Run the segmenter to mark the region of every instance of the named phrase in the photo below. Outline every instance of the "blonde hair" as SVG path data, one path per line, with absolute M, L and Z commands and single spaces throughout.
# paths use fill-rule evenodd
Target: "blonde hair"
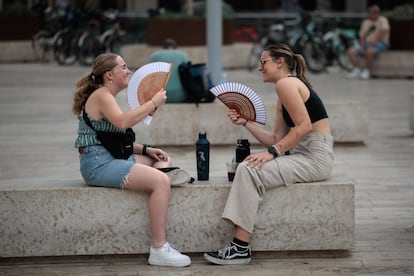
M 117 60 L 118 55 L 111 53 L 105 53 L 98 55 L 95 60 L 92 67 L 92 71 L 84 76 L 77 82 L 76 87 L 74 93 L 72 111 L 74 114 L 79 115 L 89 96 L 98 88 L 103 85 L 104 81 L 104 74 L 108 71 L 110 71 L 117 66 Z
M 306 75 L 307 73 L 307 69 L 305 60 L 301 54 L 297 54 L 292 51 L 288 45 L 280 43 L 276 43 L 268 46 L 263 50 L 269 52 L 269 55 L 274 59 L 281 57 L 284 59 L 288 69 L 291 74 L 295 72 L 297 77 L 302 81 L 309 87 L 312 88 L 312 86 L 308 79 Z

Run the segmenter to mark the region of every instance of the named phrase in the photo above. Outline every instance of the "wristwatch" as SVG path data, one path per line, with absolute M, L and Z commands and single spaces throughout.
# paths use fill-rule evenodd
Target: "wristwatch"
M 280 155 L 279 154 L 275 147 L 271 146 L 270 146 L 267 151 L 273 155 L 275 159 L 276 158 Z
M 151 147 L 151 146 L 147 144 L 143 144 L 143 146 L 142 150 L 141 155 L 147 155 L 147 148 L 150 147 Z

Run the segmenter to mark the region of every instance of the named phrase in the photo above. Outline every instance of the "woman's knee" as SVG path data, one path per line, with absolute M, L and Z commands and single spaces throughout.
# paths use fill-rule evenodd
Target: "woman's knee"
M 353 56 L 351 57 L 357 56 L 357 51 L 355 47 L 350 47 L 348 50 L 348 55 Z
M 123 188 L 126 189 L 137 190 L 141 190 L 149 192 L 158 191 L 164 190 L 164 191 L 169 193 L 170 189 L 170 181 L 167 175 L 159 170 L 148 166 L 135 164 L 134 166 L 126 177 L 124 181 Z
M 171 187 L 170 179 L 169 178 L 165 173 L 161 173 L 160 178 L 160 179 L 157 183 L 159 184 L 155 185 L 155 188 L 153 189 L 159 189 L 167 192 L 170 193 Z
M 242 162 L 238 164 L 237 167 L 236 173 L 239 172 L 237 173 L 245 172 L 249 168 L 246 162 Z

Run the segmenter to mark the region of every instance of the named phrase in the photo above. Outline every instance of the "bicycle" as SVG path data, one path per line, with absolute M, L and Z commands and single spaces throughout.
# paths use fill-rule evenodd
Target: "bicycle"
M 347 29 L 342 27 L 342 23 L 340 19 L 335 19 L 334 26 L 324 34 L 322 38 L 327 58 L 328 66 L 336 63 L 338 66 L 347 71 L 351 71 L 353 67 L 347 52 L 348 48 L 352 46 L 357 39 L 357 35 L 355 30 L 351 29 Z
M 77 45 L 79 39 L 82 32 L 80 29 L 75 28 L 71 27 L 68 27 L 63 30 L 59 32 L 56 36 L 53 46 L 54 52 L 54 57 L 56 61 L 57 61 L 59 65 L 71 65 L 75 64 L 78 60 L 78 53 L 79 51 Z
M 78 42 L 79 56 L 79 62 L 83 65 L 91 65 L 96 57 L 100 54 L 105 52 L 109 52 L 120 53 L 120 45 L 123 37 L 126 33 L 121 28 L 121 26 L 118 20 L 118 10 L 112 10 L 104 13 L 104 22 L 107 28 L 100 34 L 100 22 L 96 21 L 92 21 L 89 25 L 89 29 L 84 33 L 80 37 Z
M 267 46 L 274 43 L 281 42 L 285 42 L 288 36 L 286 26 L 292 24 L 291 21 L 287 21 L 283 24 L 279 23 L 271 25 L 268 29 L 266 33 L 261 36 L 259 36 L 256 30 L 252 27 L 244 27 L 240 28 L 237 34 L 239 40 L 252 43 L 252 47 L 249 54 L 247 62 L 247 69 L 250 71 L 254 70 L 258 66 L 263 49 Z
M 247 69 L 251 71 L 256 68 L 263 50 L 267 46 L 276 43 L 285 43 L 289 45 L 294 52 L 302 54 L 307 64 L 309 72 L 320 73 L 326 69 L 326 58 L 323 49 L 321 36 L 318 34 L 315 23 L 311 19 L 310 14 L 304 13 L 295 18 L 285 19 L 281 22 L 276 23 L 269 26 L 267 32 L 253 42 L 252 48 L 247 61 Z
M 323 43 L 322 36 L 319 26 L 313 19 L 311 14 L 307 12 L 303 12 L 300 16 L 300 23 L 294 29 L 289 39 L 289 44 L 293 51 L 302 55 L 305 59 L 308 70 L 313 73 L 320 73 L 326 71 L 327 61 Z
M 51 8 L 52 7 L 48 7 L 42 11 L 41 11 L 44 15 L 45 21 L 42 25 L 40 30 L 35 33 L 32 37 L 32 48 L 36 54 L 38 54 L 41 62 L 45 62 L 49 61 L 49 55 L 52 49 L 56 39 L 56 35 L 62 27 L 64 19 L 64 14 L 58 11 Z

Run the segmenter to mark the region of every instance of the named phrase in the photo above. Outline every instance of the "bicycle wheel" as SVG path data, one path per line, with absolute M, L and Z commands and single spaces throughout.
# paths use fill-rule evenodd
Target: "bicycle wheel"
M 269 40 L 268 37 L 269 36 L 264 36 L 258 41 L 253 43 L 253 45 L 250 54 L 248 58 L 248 62 L 247 67 L 249 71 L 254 71 L 252 70 L 257 69 L 259 64 L 262 52 L 264 48 L 267 44 Z
M 80 64 L 85 65 L 92 65 L 96 57 L 103 52 L 102 46 L 100 41 L 98 37 L 94 34 L 86 33 L 87 34 L 83 35 L 79 41 L 79 60 Z
M 349 72 L 352 71 L 353 67 L 353 66 L 347 52 L 347 48 L 343 45 L 339 45 L 335 50 L 335 55 L 336 61 L 339 67 Z
M 52 47 L 51 46 L 53 39 L 53 35 L 48 31 L 45 30 L 41 30 L 35 34 L 32 39 L 32 50 L 33 48 L 35 54 L 38 56 L 40 61 L 42 62 L 49 61 L 47 54 L 48 55 Z
M 257 43 L 253 43 L 252 46 L 250 53 L 248 57 L 247 66 L 248 71 L 252 71 L 257 68 L 259 63 L 260 57 L 262 50 L 262 46 L 260 42 L 255 42 Z
M 324 48 L 322 44 L 315 40 L 308 40 L 304 42 L 302 50 L 302 54 L 306 62 L 308 70 L 313 73 L 320 73 L 326 70 L 327 59 L 326 58 Z
M 54 56 L 59 65 L 73 65 L 77 60 L 77 48 L 76 44 L 77 38 L 69 31 L 65 31 L 59 34 L 58 34 L 54 43 Z

